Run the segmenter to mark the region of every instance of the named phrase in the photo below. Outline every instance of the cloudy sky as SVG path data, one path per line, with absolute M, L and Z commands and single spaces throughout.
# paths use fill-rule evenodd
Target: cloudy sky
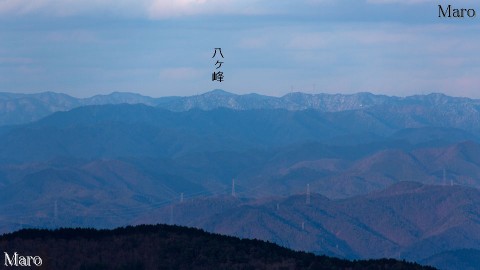
M 438 0 L 163 0 L 0 0 L 0 91 L 29 93 L 48 91 L 62 92 L 79 97 L 122 91 L 135 92 L 150 96 L 189 95 L 201 93 L 217 88 L 240 94 L 253 92 L 278 96 L 292 91 L 338 93 L 372 92 L 399 96 L 440 92 L 455 96 L 480 97 L 480 17 L 459 19 L 438 18 Z M 224 62 L 219 70 L 223 71 L 225 81 L 221 82 L 210 80 L 217 59 Z M 473 8 L 480 13 L 480 1 L 449 1 L 459 8 Z M 224 58 L 212 58 L 215 47 L 221 47 Z

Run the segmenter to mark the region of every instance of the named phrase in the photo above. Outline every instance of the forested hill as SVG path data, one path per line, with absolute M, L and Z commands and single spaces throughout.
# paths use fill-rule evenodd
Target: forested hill
M 371 270 L 390 269 L 394 270 L 406 269 L 413 270 L 417 269 L 434 270 L 434 268 L 406 262 L 389 259 L 361 261 L 350 261 L 322 256 L 316 256 L 311 253 L 293 251 L 274 244 L 257 240 L 249 240 L 209 233 L 196 229 L 176 226 L 162 225 L 142 225 L 134 227 L 119 228 L 112 230 L 78 229 L 63 229 L 53 230 L 26 229 L 0 237 L 0 250 L 7 253 L 12 257 L 15 251 L 21 256 L 40 256 L 42 260 L 42 266 L 35 269 L 200 269 L 349 269 L 356 270 L 367 269 Z

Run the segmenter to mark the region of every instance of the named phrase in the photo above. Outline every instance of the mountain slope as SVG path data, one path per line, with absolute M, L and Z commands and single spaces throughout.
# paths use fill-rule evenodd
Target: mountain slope
M 242 237 L 255 238 L 271 241 L 295 249 L 349 258 L 373 258 L 392 257 L 420 261 L 445 251 L 468 248 L 480 249 L 480 190 L 457 186 L 438 186 L 424 185 L 413 182 L 402 182 L 392 186 L 385 190 L 367 195 L 339 200 L 331 200 L 315 194 L 311 195 L 310 204 L 306 204 L 306 195 L 299 195 L 286 198 L 250 200 L 231 199 L 230 203 L 222 205 L 220 200 L 213 204 L 208 199 L 194 200 L 160 209 L 141 218 L 137 222 L 170 222 L 203 228 L 209 231 Z
M 137 157 L 86 159 L 59 156 L 48 161 L 0 164 L 0 231 L 11 231 L 25 225 L 54 226 L 54 211 L 56 203 L 62 226 L 93 226 L 108 227 L 124 225 L 146 212 L 179 201 L 182 195 L 186 199 L 214 195 L 225 195 L 231 192 L 232 178 L 235 178 L 236 192 L 239 196 L 259 199 L 274 196 L 289 196 L 305 192 L 308 183 L 312 193 L 319 193 L 332 198 L 347 198 L 353 196 L 363 195 L 401 181 L 414 181 L 429 184 L 440 184 L 446 187 L 461 185 L 479 187 L 480 163 L 476 153 L 479 146 L 472 142 L 463 142 L 445 147 L 404 149 L 391 149 L 391 144 L 360 145 L 355 147 L 326 145 L 310 143 L 270 149 L 251 149 L 244 151 L 216 151 L 192 152 L 176 157 L 159 158 Z
M 68 112 L 58 112 L 37 122 L 12 128 L 0 135 L 1 139 L 0 146 L 3 150 L 0 154 L 0 158 L 16 160 L 43 160 L 62 156 L 88 158 L 132 156 L 154 156 L 158 157 L 173 156 L 190 151 L 244 150 L 251 148 L 260 148 L 323 140 L 350 133 L 347 128 L 349 123 L 334 123 L 336 116 L 325 117 L 322 112 L 308 111 L 266 110 L 252 111 L 237 111 L 222 109 L 207 111 L 172 112 L 143 105 L 127 105 L 112 105 L 81 107 Z M 361 134 L 371 134 L 367 126 L 355 132 Z M 361 121 L 352 116 L 351 121 Z

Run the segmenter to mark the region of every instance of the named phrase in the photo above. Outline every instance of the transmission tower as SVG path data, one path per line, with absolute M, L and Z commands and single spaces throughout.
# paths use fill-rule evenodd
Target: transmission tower
M 173 203 L 170 207 L 170 213 L 169 224 L 172 225 L 173 225 L 174 221 L 173 223 Z
M 58 224 L 58 209 L 57 200 L 55 200 L 54 205 L 54 227 L 57 228 Z
M 180 203 L 183 203 L 184 199 L 184 193 L 181 193 L 180 198 Z
M 446 187 L 447 183 L 446 176 L 446 171 L 444 167 L 443 172 L 443 183 Z
M 233 177 L 232 182 L 232 188 L 231 193 L 232 197 L 236 197 L 235 188 L 235 180 Z
M 306 204 L 310 204 L 310 188 L 308 183 L 307 185 L 306 200 Z

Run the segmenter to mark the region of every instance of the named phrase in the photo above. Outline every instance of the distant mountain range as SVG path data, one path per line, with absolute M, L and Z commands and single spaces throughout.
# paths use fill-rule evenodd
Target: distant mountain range
M 156 104 L 153 98 L 142 96 L 138 94 L 128 93 L 123 93 L 115 92 L 109 95 L 99 95 L 86 99 L 75 98 L 65 94 L 51 92 L 47 92 L 35 94 L 26 94 L 6 93 L 0 93 L 0 125 L 11 125 L 27 123 L 35 121 L 58 111 L 64 111 L 83 106 L 91 105 L 120 104 L 124 103 L 131 104 L 135 104 L 139 103 L 153 106 Z
M 208 111 L 192 110 L 181 112 L 174 112 L 141 104 L 133 105 L 122 104 L 118 105 L 101 105 L 80 107 L 67 112 L 58 112 L 30 124 L 0 128 L 0 159 L 18 161 L 46 160 L 60 156 L 80 158 L 153 157 L 174 157 L 190 152 L 264 149 L 313 142 L 318 142 L 330 145 L 346 145 L 350 146 L 376 142 L 394 141 L 415 144 L 428 144 L 439 145 L 468 140 L 478 141 L 480 133 L 479 117 L 475 111 L 468 117 L 459 110 L 455 110 L 456 116 L 448 116 L 448 111 L 438 107 L 422 106 L 416 109 L 402 108 L 403 113 L 398 111 L 388 112 L 381 108 L 373 108 L 367 111 L 355 110 L 336 112 L 324 112 L 313 110 L 291 111 L 280 109 L 245 110 L 217 109 Z
M 88 98 L 75 98 L 64 94 L 49 92 L 33 94 L 0 93 L 0 125 L 7 125 L 27 123 L 37 120 L 57 111 L 64 111 L 83 106 L 94 105 L 119 104 L 125 103 L 130 104 L 143 104 L 173 111 L 187 111 L 192 109 L 211 110 L 222 108 L 237 110 L 268 109 L 303 110 L 311 109 L 323 112 L 336 112 L 354 110 L 366 110 L 372 108 L 392 113 L 396 111 L 403 113 L 419 112 L 424 108 L 443 111 L 441 120 L 447 121 L 453 117 L 460 121 L 460 117 L 467 118 L 474 116 L 478 117 L 478 112 L 480 104 L 479 100 L 465 98 L 451 97 L 438 93 L 405 97 L 394 97 L 382 95 L 376 95 L 369 93 L 360 93 L 347 95 L 339 94 L 309 94 L 296 92 L 279 97 L 266 96 L 257 94 L 236 95 L 222 90 L 215 90 L 200 95 L 181 97 L 174 96 L 170 97 L 153 98 L 132 93 L 115 92 L 108 95 L 99 95 Z M 417 122 L 423 119 L 408 119 Z
M 118 228 L 114 230 L 74 229 L 59 229 L 54 231 L 29 229 L 6 235 L 0 236 L 0 248 L 10 257 L 5 259 L 5 267 L 19 262 L 14 259 L 15 255 L 36 257 L 31 261 L 32 267 L 36 263 L 41 265 L 40 269 L 61 270 L 101 269 L 108 270 L 126 269 L 130 270 L 161 269 L 283 269 L 356 270 L 383 270 L 398 269 L 421 270 L 435 270 L 435 268 L 412 263 L 390 259 L 374 260 L 350 261 L 307 253 L 289 250 L 283 247 L 257 240 L 250 240 L 207 233 L 197 229 L 164 225 L 143 225 L 134 227 Z

